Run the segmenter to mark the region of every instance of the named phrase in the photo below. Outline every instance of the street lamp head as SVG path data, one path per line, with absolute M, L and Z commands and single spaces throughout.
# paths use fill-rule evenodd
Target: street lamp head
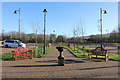
M 107 11 L 105 9 L 104 14 L 107 14 Z
M 45 8 L 43 12 L 47 12 Z
M 16 9 L 14 13 L 15 14 L 17 14 Z

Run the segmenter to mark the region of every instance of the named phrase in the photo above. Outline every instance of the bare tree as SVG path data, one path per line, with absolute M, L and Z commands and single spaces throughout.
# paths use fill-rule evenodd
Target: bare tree
M 84 23 L 80 20 L 81 31 L 82 39 L 83 44 L 84 42 L 85 30 L 85 21 Z
M 85 43 L 84 42 L 84 38 L 85 32 L 85 21 L 84 24 L 80 18 L 80 22 L 76 29 L 77 31 L 77 33 L 78 37 L 77 35 L 78 39 L 78 45 L 79 43 L 80 39 L 79 39 L 81 36 L 81 42 Z M 83 51 L 83 56 L 84 54 L 85 56 L 85 52 Z M 83 49 L 84 50 L 84 46 L 83 45 Z M 80 46 L 76 46 L 78 47 Z M 79 51 L 79 50 L 78 49 L 78 51 Z
M 75 43 L 76 31 L 75 27 L 73 27 L 73 31 L 74 41 L 74 52 L 75 50 Z
M 76 25 L 76 31 L 77 43 L 77 52 L 79 52 L 79 44 L 81 31 L 79 24 L 77 27 Z
M 37 45 L 38 40 L 37 42 L 38 38 L 37 40 L 38 36 L 38 34 L 40 23 L 38 19 L 38 15 L 36 18 L 36 25 L 35 23 L 32 19 L 32 28 L 33 32 L 37 35 L 33 36 L 36 37 L 36 41 L 35 41 Z
M 39 29 L 39 25 L 38 16 L 36 18 L 36 26 L 32 20 L 32 24 L 33 32 L 36 33 L 33 37 L 37 38 L 36 39 L 36 41 L 35 41 L 37 45 L 38 40 L 37 42 L 38 38 L 37 40 L 38 36 L 38 34 L 37 34 Z M 34 45 L 36 46 L 36 50 L 35 55 L 37 58 L 37 50 L 38 46 Z

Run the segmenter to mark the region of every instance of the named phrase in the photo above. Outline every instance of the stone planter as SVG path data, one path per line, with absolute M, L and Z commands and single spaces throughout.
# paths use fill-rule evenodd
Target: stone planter
M 64 66 L 64 57 L 62 53 L 63 53 L 64 49 L 64 47 L 56 47 L 56 48 L 60 53 L 60 55 L 58 57 L 58 65 L 60 66 Z

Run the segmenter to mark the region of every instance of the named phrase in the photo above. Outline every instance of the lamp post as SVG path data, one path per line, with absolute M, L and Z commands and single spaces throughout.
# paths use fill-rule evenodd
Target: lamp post
M 107 14 L 106 10 L 102 10 L 102 8 L 100 8 L 100 17 L 101 29 L 101 50 L 102 48 L 102 11 L 104 11 L 104 14 Z
M 2 42 L 4 39 L 4 30 L 2 30 Z
M 20 39 L 20 7 L 19 10 L 15 10 L 14 14 L 17 14 L 17 11 L 19 11 L 19 30 L 18 28 L 19 36 L 19 41 Z
M 46 20 L 46 12 L 47 12 L 45 8 L 43 12 L 44 12 L 44 55 L 45 53 L 45 47 L 46 49 L 45 45 L 46 47 L 45 41 L 46 43 L 45 36 L 45 32 Z
M 55 35 L 55 30 L 53 30 L 53 35 L 52 42 L 54 45 Z

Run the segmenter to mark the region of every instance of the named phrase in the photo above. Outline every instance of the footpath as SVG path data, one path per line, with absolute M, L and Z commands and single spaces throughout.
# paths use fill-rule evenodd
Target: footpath
M 47 79 L 54 78 L 67 78 L 71 79 L 90 78 L 118 78 L 118 69 L 120 66 L 118 66 L 118 62 L 116 61 L 106 61 L 108 62 L 97 60 L 89 60 L 85 58 L 77 58 L 75 57 L 67 50 L 64 51 L 63 54 L 65 58 L 65 66 L 57 66 L 57 62 L 58 58 L 57 57 L 59 56 L 59 52 L 54 48 L 47 56 L 48 57 L 42 58 L 37 58 L 21 60 L 13 61 L 2 61 L 2 78 L 49 78 Z

